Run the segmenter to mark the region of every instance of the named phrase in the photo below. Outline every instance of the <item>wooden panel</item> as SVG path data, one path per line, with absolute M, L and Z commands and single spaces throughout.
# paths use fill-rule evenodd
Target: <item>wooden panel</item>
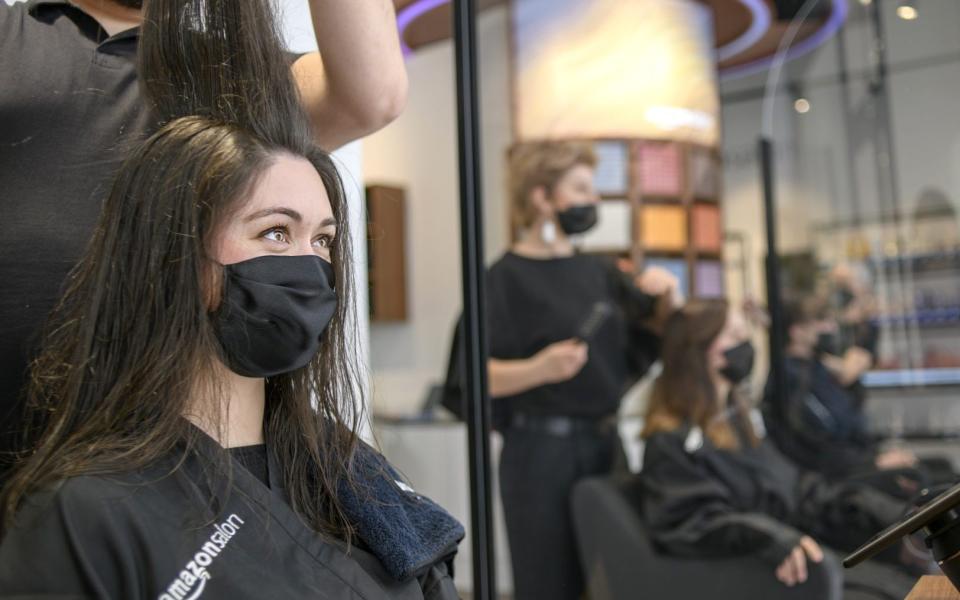
M 370 291 L 370 317 L 373 322 L 405 321 L 407 317 L 405 215 L 405 193 L 403 189 L 389 186 L 373 185 L 366 188 L 368 223 L 368 272 Z
M 945 576 L 923 576 L 905 600 L 960 600 L 960 595 Z

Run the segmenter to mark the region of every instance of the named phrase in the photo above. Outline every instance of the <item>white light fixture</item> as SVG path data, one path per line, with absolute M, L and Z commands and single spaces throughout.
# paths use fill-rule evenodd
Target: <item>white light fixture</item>
M 809 101 L 805 98 L 802 97 L 795 100 L 794 105 L 795 111 L 800 114 L 804 114 L 808 113 L 811 109 L 811 105 Z
M 638 138 L 687 142 L 710 147 L 719 145 L 720 126 L 712 13 L 705 4 L 683 0 L 520 0 L 510 3 L 513 38 L 513 80 L 515 132 L 518 141 L 555 139 Z
M 901 19 L 909 21 L 918 19 L 918 11 L 912 0 L 901 0 L 898 5 L 896 12 Z

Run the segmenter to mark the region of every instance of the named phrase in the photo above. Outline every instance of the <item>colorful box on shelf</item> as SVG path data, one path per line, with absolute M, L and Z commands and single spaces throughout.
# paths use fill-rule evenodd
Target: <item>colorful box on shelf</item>
M 722 223 L 719 208 L 714 205 L 697 204 L 692 209 L 692 232 L 693 244 L 698 251 L 710 253 L 719 253 L 722 249 Z
M 695 199 L 709 201 L 715 201 L 719 194 L 719 170 L 717 162 L 711 150 L 704 148 L 694 148 L 690 151 L 689 162 L 689 185 Z
M 701 298 L 716 298 L 723 297 L 724 293 L 723 270 L 722 263 L 718 261 L 697 261 L 695 269 L 695 274 L 694 295 Z
M 640 213 L 641 225 L 640 223 L 641 241 L 644 249 L 654 251 L 683 251 L 687 248 L 688 242 L 687 216 L 685 208 L 681 206 L 657 205 L 642 206 Z
M 594 151 L 596 155 L 597 162 L 594 173 L 594 185 L 597 193 L 606 196 L 610 195 L 625 196 L 628 191 L 629 155 L 628 147 L 625 142 L 613 141 L 601 141 L 594 144 Z
M 690 287 L 688 266 L 686 261 L 682 259 L 658 258 L 646 258 L 643 264 L 644 268 L 656 267 L 661 268 L 671 273 L 676 276 L 679 282 L 679 291 L 685 297 L 689 296 Z
M 627 252 L 632 248 L 631 223 L 632 207 L 629 201 L 622 199 L 617 200 L 602 200 L 598 207 L 598 220 L 597 225 L 582 237 L 582 249 L 591 252 Z
M 679 198 L 683 193 L 684 189 L 683 156 L 681 148 L 678 144 L 666 142 L 651 142 L 643 141 L 635 143 L 633 162 L 634 181 L 639 185 L 639 190 L 642 196 L 668 197 Z

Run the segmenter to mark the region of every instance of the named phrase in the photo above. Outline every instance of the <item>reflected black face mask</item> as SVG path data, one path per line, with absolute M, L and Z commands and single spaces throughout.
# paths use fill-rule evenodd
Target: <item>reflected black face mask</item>
M 746 341 L 725 351 L 724 355 L 727 365 L 721 369 L 720 374 L 734 385 L 738 384 L 745 380 L 749 376 L 752 371 L 755 357 L 755 349 L 750 341 Z
M 318 351 L 323 335 L 337 308 L 337 299 L 334 287 L 334 272 L 330 263 L 315 255 L 291 256 L 268 255 L 224 266 L 223 270 L 225 279 L 223 301 L 215 316 L 217 334 L 229 368 L 240 375 L 251 377 L 268 377 L 293 371 L 306 366 Z
M 598 217 L 596 205 L 590 204 L 585 205 L 573 206 L 557 214 L 558 221 L 562 230 L 568 235 L 584 233 L 590 229 L 597 223 Z
M 817 356 L 828 354 L 839 356 L 840 354 L 840 346 L 837 334 L 832 332 L 821 332 L 818 336 L 814 351 Z

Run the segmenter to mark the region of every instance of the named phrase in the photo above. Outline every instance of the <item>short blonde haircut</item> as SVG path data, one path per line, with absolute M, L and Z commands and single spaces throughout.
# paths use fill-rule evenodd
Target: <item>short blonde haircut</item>
M 520 143 L 513 145 L 508 152 L 508 179 L 509 185 L 511 225 L 515 232 L 528 227 L 536 220 L 536 213 L 529 200 L 530 193 L 537 187 L 544 187 L 549 194 L 562 177 L 575 166 L 582 165 L 594 168 L 597 161 L 592 144 L 583 142 L 563 142 L 549 141 Z

